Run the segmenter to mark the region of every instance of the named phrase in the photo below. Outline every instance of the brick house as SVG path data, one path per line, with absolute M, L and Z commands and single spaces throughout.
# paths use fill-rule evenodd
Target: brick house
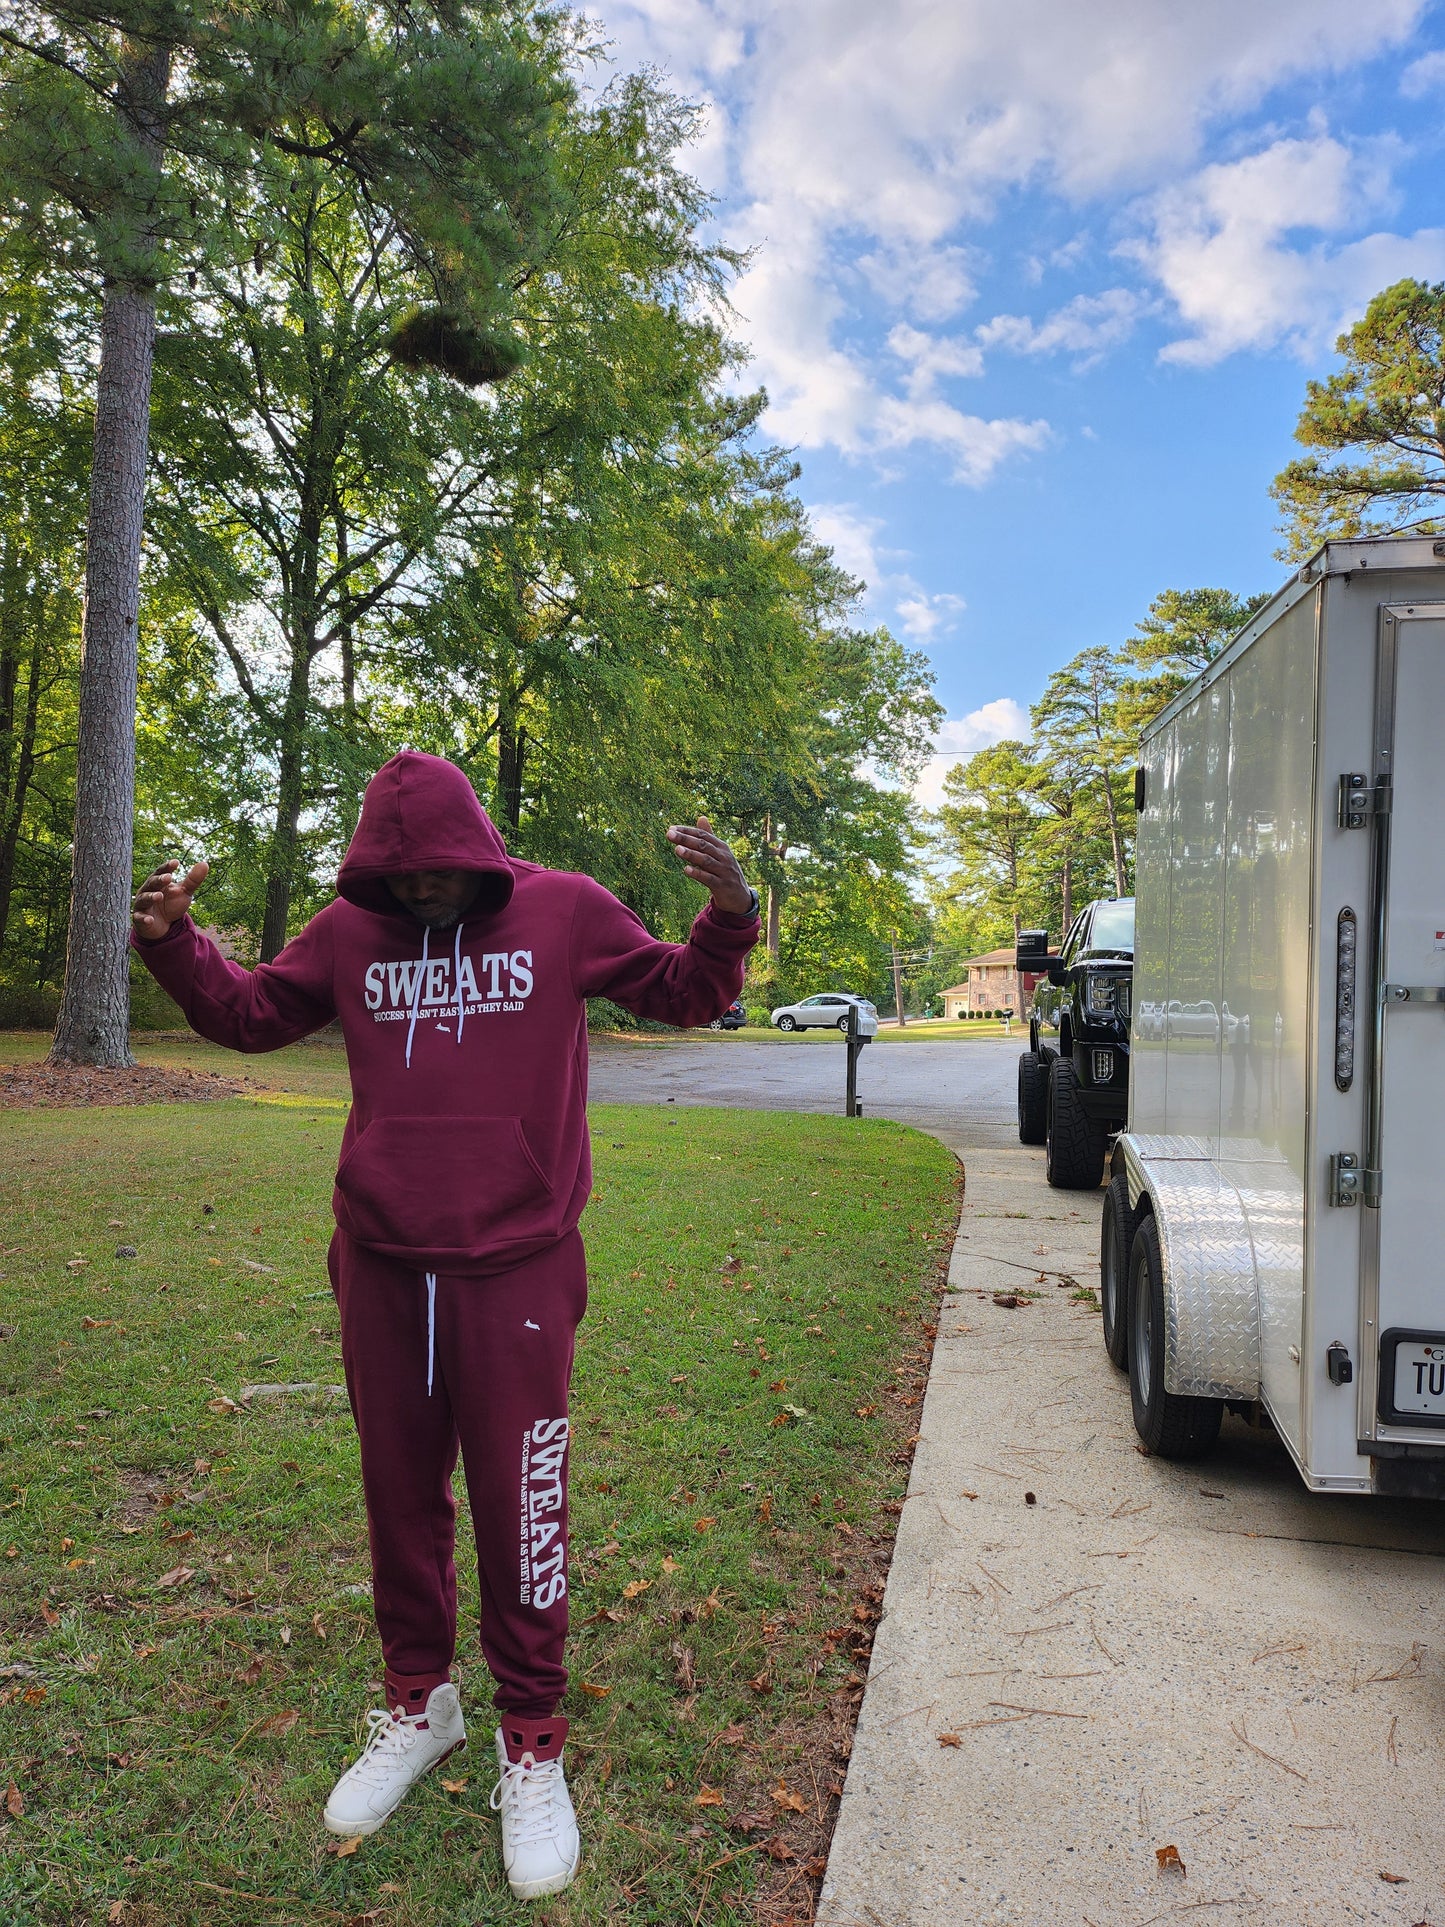
M 945 1018 L 953 1019 L 971 1013 L 1011 1008 L 1016 1017 L 1027 1011 L 1036 984 L 1040 981 L 1040 973 L 1019 972 L 1015 966 L 1015 953 L 1012 947 L 996 949 L 966 960 L 964 980 L 942 992 Z

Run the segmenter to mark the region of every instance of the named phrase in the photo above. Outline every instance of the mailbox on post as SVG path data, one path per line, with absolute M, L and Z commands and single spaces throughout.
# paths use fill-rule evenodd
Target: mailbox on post
M 846 1043 L 846 1082 L 845 1115 L 851 1117 L 862 1116 L 862 1105 L 857 1096 L 857 1063 L 860 1052 L 869 1041 L 869 1037 L 859 1034 L 858 1023 L 858 1007 L 856 1001 L 850 1001 L 847 1012 L 845 1037 Z

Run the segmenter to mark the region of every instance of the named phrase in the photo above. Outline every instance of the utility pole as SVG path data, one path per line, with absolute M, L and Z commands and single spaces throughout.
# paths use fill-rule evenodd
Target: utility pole
M 892 933 L 892 971 L 895 996 L 895 1008 L 900 1029 L 905 1026 L 906 1021 L 903 1002 L 902 979 L 896 931 Z

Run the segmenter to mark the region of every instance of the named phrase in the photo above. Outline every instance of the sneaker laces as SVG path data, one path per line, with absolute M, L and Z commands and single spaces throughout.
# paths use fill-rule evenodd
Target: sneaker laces
M 350 1774 L 365 1784 L 381 1784 L 416 1743 L 419 1731 L 424 1727 L 424 1715 L 409 1715 L 383 1708 L 371 1708 L 366 1717 L 370 1732 L 361 1754 L 350 1770 Z
M 516 1845 L 531 1845 L 554 1835 L 554 1794 L 564 1778 L 561 1759 L 538 1764 L 529 1751 L 520 1762 L 506 1761 L 501 1776 L 490 1797 L 491 1810 L 501 1812 L 512 1828 Z

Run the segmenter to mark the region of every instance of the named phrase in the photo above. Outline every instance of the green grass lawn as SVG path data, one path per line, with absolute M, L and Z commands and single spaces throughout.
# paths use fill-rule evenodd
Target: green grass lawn
M 345 1071 L 332 1047 L 304 1046 L 238 1067 L 289 1083 L 299 1096 L 115 1109 L 0 1111 L 0 1922 L 6 1927 L 281 1927 L 282 1923 L 463 1927 L 482 1922 L 714 1924 L 809 1918 L 901 1496 L 956 1205 L 957 1164 L 936 1142 L 884 1121 L 633 1107 L 595 1109 L 596 1197 L 584 1221 L 593 1273 L 575 1394 L 571 1776 L 584 1830 L 584 1871 L 570 1894 L 529 1908 L 507 1897 L 489 1808 L 490 1690 L 475 1648 L 476 1578 L 465 1556 L 462 1680 L 474 1739 L 380 1834 L 339 1856 L 318 1818 L 327 1788 L 352 1751 L 379 1676 L 354 1435 L 346 1408 L 321 1394 L 233 1410 L 240 1387 L 254 1381 L 339 1383 L 338 1326 L 323 1267 Z M 166 1039 L 140 1042 L 141 1061 L 237 1069 L 235 1058 Z

